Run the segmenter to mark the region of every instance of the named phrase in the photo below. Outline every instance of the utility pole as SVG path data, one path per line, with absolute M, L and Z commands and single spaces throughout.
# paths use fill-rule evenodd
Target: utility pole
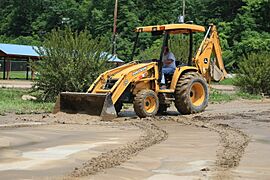
M 185 0 L 183 0 L 182 4 L 183 8 L 182 6 L 183 9 L 182 10 L 183 20 L 185 20 Z
M 185 21 L 185 8 L 186 8 L 185 4 L 185 0 L 182 0 L 182 13 L 178 18 L 178 22 L 180 23 L 184 23 Z
M 118 7 L 118 0 L 115 0 L 114 16 L 114 21 L 113 30 L 112 45 L 112 54 L 115 55 L 116 55 L 116 38 L 117 34 L 116 36 L 117 32 L 117 23 Z

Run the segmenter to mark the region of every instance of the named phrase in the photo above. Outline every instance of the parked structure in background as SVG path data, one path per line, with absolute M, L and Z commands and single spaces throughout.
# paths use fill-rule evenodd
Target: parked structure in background
M 35 51 L 39 48 L 35 46 L 18 45 L 10 44 L 1 44 L 0 42 L 0 69 L 3 73 L 3 79 L 7 79 L 8 80 L 12 78 L 11 73 L 12 71 L 17 72 L 25 72 L 25 79 L 29 81 L 29 74 L 31 71 L 31 79 L 32 81 L 35 77 L 35 72 L 33 68 L 31 67 L 30 62 L 39 60 L 41 58 L 39 54 Z M 99 56 L 107 56 L 108 58 L 108 62 L 111 63 L 115 64 L 117 66 L 124 64 L 124 61 L 123 61 L 116 56 L 106 52 L 104 52 Z M 17 64 L 21 63 L 21 65 Z
M 0 58 L 2 61 L 2 67 L 1 67 L 3 74 L 3 79 L 5 79 L 9 80 L 11 77 L 12 66 L 12 62 L 23 63 L 26 65 L 22 65 L 22 67 L 21 71 L 26 71 L 25 79 L 29 80 L 29 72 L 31 72 L 31 79 L 34 79 L 34 70 L 31 68 L 30 63 L 32 61 L 36 61 L 40 59 L 39 54 L 34 49 L 38 47 L 32 46 L 21 45 L 7 44 L 0 44 Z M 19 70 L 18 68 L 15 70 Z

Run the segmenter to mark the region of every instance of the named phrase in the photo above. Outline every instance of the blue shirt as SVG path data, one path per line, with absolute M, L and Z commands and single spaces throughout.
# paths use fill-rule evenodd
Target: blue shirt
M 167 54 L 163 56 L 163 62 L 166 60 L 168 60 L 168 59 L 173 61 L 172 63 L 168 65 L 164 64 L 163 64 L 162 71 L 163 74 L 173 74 L 176 68 L 175 59 L 175 57 L 173 53 L 169 52 Z

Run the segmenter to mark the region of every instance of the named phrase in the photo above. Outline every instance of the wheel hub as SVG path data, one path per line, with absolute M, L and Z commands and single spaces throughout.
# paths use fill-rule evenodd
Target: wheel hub
M 147 112 L 150 113 L 154 111 L 156 107 L 156 102 L 154 97 L 150 96 L 148 97 L 146 97 L 145 100 L 144 107 Z
M 204 88 L 202 84 L 198 82 L 197 82 L 193 84 L 191 88 L 190 95 L 190 99 L 191 101 L 194 106 L 200 106 L 204 101 L 206 97 L 205 96 L 205 92 Z

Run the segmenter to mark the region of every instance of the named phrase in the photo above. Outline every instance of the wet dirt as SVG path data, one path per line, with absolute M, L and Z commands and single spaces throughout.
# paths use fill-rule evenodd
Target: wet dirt
M 168 136 L 167 132 L 158 127 L 153 123 L 150 123 L 146 121 L 141 120 L 137 120 L 133 122 L 130 123 L 133 125 L 140 128 L 144 133 L 140 138 L 117 149 L 112 150 L 108 152 L 104 153 L 97 157 L 93 158 L 90 160 L 84 163 L 82 167 L 78 168 L 74 168 L 76 169 L 68 176 L 73 177 L 78 177 L 92 175 L 105 169 L 111 168 L 119 165 L 124 162 L 125 162 L 130 159 L 138 153 L 143 150 L 155 144 L 157 144 L 165 140 L 166 140 L 167 136 Z
M 139 119 L 129 112 L 112 121 L 102 121 L 100 117 L 77 114 L 68 114 L 60 113 L 56 115 L 49 114 L 29 115 L 16 115 L 0 116 L 0 132 L 18 130 L 18 135 L 26 135 L 26 130 L 20 131 L 20 129 L 41 129 L 45 131 L 60 126 L 62 131 L 71 135 L 84 129 L 86 134 L 77 136 L 87 139 L 88 132 L 92 143 L 97 143 L 103 131 L 107 132 L 101 142 L 103 142 L 113 137 L 120 138 L 120 134 L 125 136 L 123 141 L 117 145 L 110 145 L 102 144 L 94 150 L 100 152 L 86 155 L 82 152 L 90 149 L 80 149 L 68 152 L 67 159 L 71 156 L 75 159 L 67 166 L 61 162 L 51 160 L 50 164 L 59 164 L 64 170 L 56 174 L 52 167 L 46 177 L 46 171 L 37 177 L 38 171 L 33 172 L 32 177 L 66 179 L 106 179 L 110 178 L 125 179 L 164 179 L 168 178 L 197 179 L 270 179 L 270 145 L 269 141 L 270 135 L 270 102 L 252 101 L 235 101 L 230 103 L 220 104 L 210 104 L 206 111 L 200 114 L 185 116 L 178 115 L 173 108 L 170 115 L 151 118 Z M 8 132 L 1 141 L 6 142 L 5 151 L 11 149 L 22 147 L 21 151 L 39 156 L 34 160 L 41 161 L 39 153 L 34 150 L 40 145 L 33 146 L 15 141 Z M 77 147 L 76 143 L 68 140 L 62 143 L 56 138 L 53 147 L 71 149 Z M 29 168 L 27 172 L 15 170 L 11 171 L 18 176 L 10 176 L 5 172 L 6 178 L 15 179 L 19 176 L 29 178 Z M 51 150 L 55 149 L 50 146 L 43 146 L 44 152 L 42 156 L 50 155 Z M 0 158 L 0 167 L 9 162 L 10 158 Z M 96 127 L 98 131 L 98 136 L 91 134 Z M 78 162 L 75 157 L 80 156 L 84 154 Z M 16 143 L 21 144 L 16 147 Z
M 247 134 L 246 134 L 238 129 L 232 127 L 227 124 L 219 124 L 213 123 L 206 119 L 213 119 L 213 117 L 205 116 L 207 117 L 199 116 L 193 116 L 195 117 L 188 118 L 184 120 L 180 120 L 176 119 L 177 122 L 183 123 L 189 125 L 193 125 L 197 127 L 207 128 L 208 129 L 212 131 L 214 131 L 218 133 L 220 137 L 220 142 L 219 146 L 220 146 L 217 153 L 217 159 L 216 163 L 218 168 L 227 169 L 229 169 L 238 166 L 241 158 L 244 153 L 244 149 L 248 144 L 250 140 L 250 139 Z M 221 117 L 223 116 L 219 116 L 216 118 L 225 119 L 229 116 L 227 116 Z
M 216 175 L 212 176 L 219 179 L 228 179 L 231 177 L 230 170 L 238 166 L 248 144 L 250 140 L 249 136 L 240 130 L 236 128 L 232 127 L 227 124 L 222 124 L 211 122 L 215 117 L 207 116 L 196 116 L 185 117 L 187 118 L 182 120 L 173 118 L 178 122 L 186 125 L 190 125 L 203 128 L 206 128 L 219 134 L 219 138 L 220 138 L 216 156 L 215 168 L 210 170 Z M 224 115 L 226 116 L 219 115 L 217 118 L 222 119 L 233 119 L 233 117 Z

